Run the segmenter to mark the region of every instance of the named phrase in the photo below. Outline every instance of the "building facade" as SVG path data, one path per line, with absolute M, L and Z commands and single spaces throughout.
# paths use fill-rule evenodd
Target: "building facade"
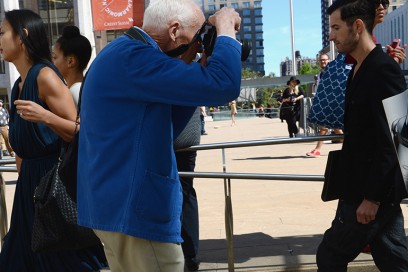
M 263 25 L 262 20 L 262 0 L 203 0 L 202 5 L 204 13 L 207 18 L 221 8 L 226 6 L 235 8 L 242 18 L 241 28 L 237 34 L 237 40 L 249 40 L 251 45 L 251 52 L 247 60 L 243 64 L 243 69 L 248 68 L 254 71 L 256 71 L 263 75 L 265 74 L 264 65 Z
M 298 50 L 296 53 L 296 65 L 297 71 L 300 71 L 303 65 L 307 63 L 311 65 L 312 67 L 317 65 L 317 63 L 316 58 L 312 58 L 304 57 L 300 56 L 300 54 Z M 286 59 L 281 62 L 280 67 L 280 73 L 282 77 L 285 76 L 290 76 L 294 74 L 293 72 L 292 59 L 289 59 L 287 56 Z

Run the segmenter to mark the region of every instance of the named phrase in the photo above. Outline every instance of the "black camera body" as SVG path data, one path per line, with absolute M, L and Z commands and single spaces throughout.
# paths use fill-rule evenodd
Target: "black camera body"
M 214 26 L 207 26 L 203 38 L 203 46 L 207 57 L 211 56 L 215 43 L 217 36 L 216 27 Z M 241 43 L 241 61 L 245 61 L 248 57 L 250 53 L 251 49 L 251 45 L 249 40 L 242 40 Z

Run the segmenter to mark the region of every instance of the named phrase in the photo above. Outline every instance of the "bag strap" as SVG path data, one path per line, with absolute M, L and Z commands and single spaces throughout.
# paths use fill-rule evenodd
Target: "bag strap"
M 134 27 L 130 27 L 124 34 L 135 40 L 137 40 L 141 41 L 146 44 L 148 43 L 141 33 L 135 28 Z
M 78 127 L 80 123 L 79 118 L 80 118 L 80 114 L 82 95 L 83 87 L 88 74 L 89 68 L 82 81 L 80 88 L 78 101 L 77 110 L 77 115 L 75 123 L 75 127 L 74 136 L 78 131 Z M 148 43 L 141 33 L 136 29 L 136 28 L 132 27 L 125 32 L 125 36 L 126 35 L 133 39 L 138 40 L 146 44 L 148 44 Z M 60 159 L 62 158 L 65 152 L 65 146 L 63 143 L 62 146 L 60 154 Z

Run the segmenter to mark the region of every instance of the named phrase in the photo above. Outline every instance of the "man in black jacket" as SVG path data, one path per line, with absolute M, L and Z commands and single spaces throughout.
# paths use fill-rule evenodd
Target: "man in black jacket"
M 328 10 L 330 17 L 330 38 L 335 44 L 339 52 L 351 55 L 357 62 L 350 73 L 347 84 L 345 105 L 344 140 L 342 151 L 344 181 L 335 218 L 330 229 L 326 231 L 317 253 L 318 271 L 347 271 L 347 266 L 361 251 L 366 245 L 370 244 L 374 261 L 381 271 L 408 271 L 408 254 L 403 215 L 400 206 L 400 201 L 408 196 L 402 177 L 382 103 L 383 99 L 393 96 L 406 89 L 404 77 L 398 64 L 382 50 L 381 46 L 376 46 L 371 38 L 376 6 L 381 1 L 369 0 L 337 0 Z

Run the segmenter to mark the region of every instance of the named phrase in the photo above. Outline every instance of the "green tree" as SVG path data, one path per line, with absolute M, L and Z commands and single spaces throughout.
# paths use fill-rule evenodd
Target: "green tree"
M 254 71 L 248 68 L 244 68 L 246 69 L 242 69 L 242 79 L 250 79 L 257 78 L 261 77 L 260 73 L 258 71 Z
M 318 74 L 320 72 L 320 68 L 319 68 L 315 65 L 312 66 L 310 63 L 304 63 L 301 67 L 299 74 L 303 75 L 310 74 Z

